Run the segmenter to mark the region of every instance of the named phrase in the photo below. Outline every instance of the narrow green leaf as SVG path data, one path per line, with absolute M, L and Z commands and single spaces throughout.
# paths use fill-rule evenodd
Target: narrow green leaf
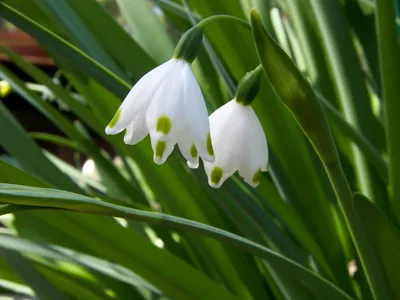
M 83 22 L 76 12 L 74 11 L 66 0 L 59 0 L 55 2 L 51 0 L 38 1 L 34 0 L 48 15 L 62 31 L 67 38 L 68 36 L 70 40 L 88 55 L 124 80 L 129 79 L 119 65 L 108 55 L 100 44 Z
M 112 300 L 113 298 L 105 292 L 102 286 L 92 284 L 86 280 L 77 280 L 75 276 L 70 274 L 66 271 L 61 272 L 58 270 L 53 270 L 55 269 L 53 265 L 49 265 L 45 266 L 42 262 L 41 264 L 36 264 L 36 269 L 56 288 L 66 296 L 66 300 L 77 295 L 83 299 L 92 300 Z
M 129 75 L 136 81 L 145 73 L 156 66 L 156 62 L 149 55 L 149 49 L 142 47 L 126 32 L 100 4 L 98 1 L 94 0 L 80 1 L 82 0 L 67 0 L 70 7 L 74 9 L 75 13 L 80 15 L 81 19 L 85 22 L 88 28 L 96 37 L 99 43 L 103 45 L 108 54 L 124 68 Z M 132 3 L 136 3 L 136 1 L 131 1 Z
M 42 25 L 58 34 L 61 34 L 61 32 L 54 23 L 49 17 L 37 4 L 34 0 L 28 2 L 24 0 L 3 0 L 3 2 L 24 14 Z
M 10 164 L 2 159 L 0 159 L 0 182 L 6 183 L 21 184 L 30 186 L 45 187 L 51 187 L 51 185 L 47 183 L 38 177 L 35 177 L 34 175 L 25 172 Z
M 28 134 L 30 135 L 30 137 L 40 141 L 53 143 L 54 144 L 62 146 L 67 147 L 75 151 L 81 151 L 79 145 L 76 141 L 65 138 L 57 135 L 39 132 L 32 132 Z
M 6 4 L 0 1 L 0 14 L 7 20 L 39 40 L 44 45 L 53 51 L 54 54 L 61 55 L 66 59 L 73 62 L 78 65 L 89 74 L 114 93 L 120 97 L 124 97 L 129 89 L 129 85 L 110 71 L 91 58 L 86 54 L 62 38 Z
M 372 32 L 376 32 L 376 25 L 374 13 L 375 9 L 371 9 L 368 13 L 365 9 L 365 5 L 362 5 L 363 1 L 375 4 L 378 1 L 362 0 L 356 1 L 348 1 L 344 6 L 345 13 L 348 21 L 359 41 L 365 56 L 362 61 L 366 63 L 366 66 L 363 66 L 369 81 L 377 94 L 381 95 L 382 89 L 379 72 L 379 66 L 378 43 L 376 34 L 371 34 Z
M 324 50 L 325 56 L 329 66 L 332 79 L 345 119 L 362 132 L 364 136 L 380 149 L 384 148 L 384 138 L 383 129 L 381 125 L 374 116 L 369 101 L 369 97 L 361 69 L 360 59 L 357 55 L 355 47 L 353 43 L 350 31 L 339 1 L 335 0 L 327 0 L 323 1 L 315 0 L 308 0 L 318 35 Z M 382 186 L 378 186 L 374 179 L 373 175 L 370 171 L 367 161 L 359 149 L 354 144 L 353 149 L 353 159 L 356 171 L 356 175 L 361 191 L 367 195 L 374 201 L 382 202 L 381 207 L 387 206 L 385 202 L 386 198 L 382 196 Z
M 341 134 L 349 139 L 357 145 L 365 156 L 374 167 L 379 174 L 383 181 L 388 182 L 388 166 L 387 162 L 383 159 L 378 150 L 375 146 L 356 129 L 348 123 L 329 101 L 320 94 L 316 94 L 321 103 L 330 122 L 337 127 Z
M 146 0 L 138 0 L 134 1 L 128 0 L 116 0 L 119 6 L 122 14 L 128 24 L 131 34 L 138 42 L 144 50 L 145 48 L 157 64 L 159 64 L 171 58 L 174 50 L 174 46 L 172 40 L 166 33 L 166 24 L 161 24 L 160 19 L 152 9 L 152 3 Z
M 20 276 L 23 281 L 35 291 L 36 296 L 42 299 L 50 300 L 55 299 L 66 300 L 69 298 L 50 283 L 41 273 L 36 270 L 30 262 L 21 255 L 22 254 L 6 251 L 0 248 L 0 256 L 7 260 L 8 263 L 15 272 Z
M 141 222 L 165 226 L 170 226 L 177 229 L 190 230 L 216 239 L 221 241 L 230 243 L 240 248 L 268 261 L 278 270 L 295 274 L 301 281 L 306 282 L 310 289 L 321 298 L 328 299 L 351 299 L 345 293 L 321 277 L 286 258 L 260 245 L 238 236 L 217 228 L 196 222 L 163 214 L 147 212 L 105 203 L 85 196 L 64 191 L 48 189 L 27 187 L 18 185 L 0 184 L 0 201 L 8 203 L 27 205 L 27 204 L 40 207 L 52 207 L 62 209 L 92 213 L 118 216 L 132 219 Z
M 399 117 L 400 111 L 400 98 L 399 79 L 397 75 L 400 65 L 400 61 L 399 50 L 400 52 L 398 33 L 395 21 L 396 16 L 395 1 L 389 0 L 378 0 L 377 5 L 376 14 L 378 33 L 379 56 L 381 73 L 381 78 L 383 90 L 383 102 L 385 106 L 384 110 L 385 116 L 385 124 L 386 130 L 389 161 L 389 178 L 390 200 L 392 206 L 398 222 L 400 223 L 400 185 L 398 184 L 400 181 L 400 141 L 399 137 L 400 127 Z
M 159 294 L 159 290 L 129 270 L 122 266 L 88 255 L 68 249 L 51 245 L 37 243 L 35 242 L 8 235 L 0 234 L 0 248 L 21 253 L 25 255 L 29 254 L 38 256 L 49 260 L 67 262 L 81 266 L 113 278 L 119 281 L 124 282 L 135 287 L 142 287 Z M 32 256 L 31 260 L 35 261 L 35 256 Z
M 110 196 L 112 192 L 108 191 L 109 184 L 107 184 L 107 187 L 100 182 L 101 177 L 93 179 L 83 174 L 81 169 L 77 169 L 68 163 L 54 155 L 46 151 L 44 153 L 53 164 L 59 168 L 62 172 L 66 174 L 76 182 L 78 182 L 84 186 L 87 186 L 93 188 L 97 191 L 103 194 L 109 193 Z M 124 201 L 119 200 L 121 204 Z
M 38 241 L 51 243 L 66 247 L 116 263 L 128 268 L 171 297 L 179 299 L 198 299 L 208 295 L 217 299 L 236 299 L 234 295 L 200 271 L 183 261 L 166 249 L 158 249 L 149 239 L 132 228 L 124 228 L 112 218 L 87 214 L 83 215 L 67 212 L 49 210 L 37 212 L 22 212 L 16 215 L 15 225 L 19 234 L 24 237 Z
M 0 51 L 7 55 L 12 62 L 27 74 L 33 78 L 37 82 L 44 85 L 51 90 L 54 94 L 54 96 L 58 98 L 72 110 L 81 120 L 85 122 L 94 129 L 101 127 L 101 124 L 97 118 L 93 114 L 89 107 L 79 102 L 71 96 L 71 94 L 58 85 L 53 82 L 52 78 L 39 68 L 34 65 L 27 62 L 19 55 L 15 52 L 10 49 L 4 47 L 0 45 Z
M 55 108 L 27 89 L 27 88 L 20 79 L 0 65 L 0 75 L 8 80 L 18 93 L 20 94 L 30 103 L 42 113 L 58 127 L 63 132 L 78 143 L 82 151 L 90 156 L 95 162 L 102 177 L 104 184 L 109 187 L 109 193 L 118 199 L 123 199 L 126 203 L 130 203 L 129 196 L 137 193 L 136 188 L 131 185 L 118 171 L 112 163 L 107 159 L 106 159 L 97 146 L 86 133 L 82 131 L 84 127 L 78 124 L 74 127 L 62 113 Z M 138 201 L 142 198 L 136 197 Z
M 13 282 L 8 280 L 0 279 L 0 290 L 3 291 L 5 297 L 9 297 L 13 300 L 14 300 L 18 299 L 16 297 L 23 295 L 25 300 L 34 300 L 38 299 L 34 296 L 34 292 L 27 286 L 23 284 Z
M 306 80 L 293 62 L 265 30 L 262 25 L 256 9 L 251 11 L 251 20 L 253 33 L 259 56 L 265 71 L 278 95 L 294 116 L 313 145 L 321 159 L 328 174 L 337 196 L 338 201 L 357 250 L 359 254 L 372 292 L 378 298 L 386 299 L 387 293 L 386 281 L 382 273 L 382 267 L 365 233 L 353 207 L 351 191 L 342 169 L 334 141 L 321 104 Z
M 170 12 L 175 15 L 183 19 L 188 20 L 189 20 L 187 10 L 181 5 L 177 3 L 173 2 L 169 0 L 155 0 L 156 4 L 161 8 L 166 11 Z M 195 12 L 191 11 L 192 17 L 193 15 L 194 20 L 199 21 L 201 20 L 201 17 L 197 14 Z
M 354 201 L 355 209 L 370 240 L 378 256 L 381 261 L 386 274 L 386 277 L 389 283 L 391 299 L 395 299 L 400 293 L 400 288 L 398 279 L 400 278 L 400 262 L 399 258 L 400 248 L 400 231 L 372 202 L 365 197 L 359 194 L 354 194 Z
M 10 154 L 15 157 L 24 169 L 46 181 L 54 186 L 67 189 L 73 191 L 81 191 L 74 182 L 64 174 L 57 169 L 43 154 L 40 149 L 26 133 L 19 123 L 15 120 L 0 101 L 0 127 L 7 130 L 0 130 L 0 143 L 6 150 Z

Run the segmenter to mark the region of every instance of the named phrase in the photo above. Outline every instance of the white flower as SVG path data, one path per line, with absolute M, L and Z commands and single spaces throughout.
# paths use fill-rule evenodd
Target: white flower
M 213 143 L 216 160 L 213 162 L 204 162 L 205 168 L 210 186 L 217 188 L 221 186 L 225 180 L 238 170 L 240 176 L 250 185 L 254 187 L 258 185 L 262 171 L 267 171 L 268 157 L 268 150 L 267 141 L 262 127 L 254 111 L 251 106 L 240 103 L 233 99 L 214 112 L 210 117 L 211 136 Z
M 191 167 L 198 167 L 199 155 L 206 161 L 214 161 L 214 156 L 210 133 L 208 115 L 202 94 L 189 63 L 182 59 L 173 58 L 149 72 L 141 78 L 131 90 L 106 129 L 106 134 L 117 134 L 126 129 L 124 140 L 125 144 L 135 144 L 139 142 L 150 133 L 152 147 L 154 154 L 154 163 L 163 164 L 173 150 L 175 144 L 177 144 L 185 159 L 189 161 Z

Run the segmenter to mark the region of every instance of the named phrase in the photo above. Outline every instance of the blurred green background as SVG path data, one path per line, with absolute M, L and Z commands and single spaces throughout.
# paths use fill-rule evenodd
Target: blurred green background
M 2 0 L 0 4 L 0 80 L 0 297 L 32 299 L 392 299 L 400 299 L 400 142 L 399 19 L 394 0 L 133 0 Z M 190 171 L 178 150 L 161 166 L 155 166 L 149 138 L 134 146 L 124 145 L 122 135 L 106 136 L 104 129 L 131 87 L 147 72 L 170 58 L 181 35 L 194 24 L 207 17 L 222 14 L 234 16 L 250 22 L 251 7 L 257 9 L 264 27 L 279 44 L 276 56 L 261 52 L 263 40 L 254 40 L 252 30 L 234 22 L 214 22 L 205 28 L 203 46 L 192 66 L 201 88 L 210 114 L 233 97 L 236 85 L 243 76 L 262 62 L 268 76 L 263 76 L 259 95 L 252 105 L 267 136 L 270 152 L 269 173 L 263 173 L 260 185 L 254 190 L 235 175 L 219 189 L 209 188 L 203 167 Z M 349 185 L 352 192 L 360 192 L 354 198 L 342 199 L 326 163 L 312 140 L 314 129 L 306 131 L 304 124 L 325 116 L 332 131 L 344 174 L 338 180 Z M 295 111 L 289 110 L 277 82 L 297 96 L 303 86 L 323 109 L 316 114 L 306 100 L 295 97 L 295 106 L 307 117 L 301 123 Z M 301 81 L 300 89 L 292 88 L 292 77 Z M 269 73 L 268 66 L 279 65 L 286 66 Z M 284 53 L 291 57 L 297 68 L 293 68 Z

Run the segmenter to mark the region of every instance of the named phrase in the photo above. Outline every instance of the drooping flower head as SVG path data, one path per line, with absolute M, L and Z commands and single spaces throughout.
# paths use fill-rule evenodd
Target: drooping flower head
M 221 186 L 227 178 L 231 176 L 237 171 L 242 178 L 250 185 L 255 187 L 259 184 L 261 173 L 267 171 L 268 157 L 268 146 L 264 131 L 255 113 L 250 104 L 258 93 L 261 68 L 250 72 L 239 83 L 235 98 L 218 109 L 210 117 L 211 136 L 213 143 L 216 160 L 213 162 L 204 161 L 205 168 L 210 186 L 217 188 Z
M 117 134 L 126 129 L 124 140 L 125 144 L 136 144 L 149 134 L 154 154 L 154 163 L 163 164 L 173 150 L 175 145 L 178 144 L 180 151 L 189 162 L 191 167 L 198 167 L 199 155 L 206 161 L 214 161 L 214 154 L 210 134 L 208 115 L 203 96 L 190 65 L 196 56 L 202 41 L 202 33 L 201 29 L 194 27 L 185 34 L 177 45 L 173 58 L 144 75 L 135 85 L 128 94 L 106 129 L 106 134 Z

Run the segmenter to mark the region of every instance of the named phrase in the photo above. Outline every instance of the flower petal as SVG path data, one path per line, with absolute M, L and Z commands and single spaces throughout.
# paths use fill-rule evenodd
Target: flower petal
M 125 144 L 132 145 L 136 144 L 142 140 L 147 136 L 148 132 L 145 121 L 144 117 L 139 117 L 134 120 L 126 129 L 125 135 L 124 136 L 124 140 Z
M 176 60 L 171 59 L 145 74 L 133 87 L 125 98 L 115 115 L 105 130 L 106 134 L 114 135 L 119 133 L 123 130 L 139 115 L 145 113 L 154 93 L 164 79 L 174 68 Z
M 172 152 L 176 143 L 173 141 L 163 141 L 155 139 L 151 136 L 151 143 L 154 155 L 153 154 L 153 159 L 155 163 L 159 165 L 163 164 Z
M 185 126 L 177 136 L 179 149 L 187 161 L 189 168 L 195 169 L 198 168 L 199 164 L 199 160 L 198 151 L 194 143 L 193 139 L 190 135 L 187 126 Z
M 183 67 L 186 62 L 178 60 L 176 60 L 176 64 L 173 71 L 169 75 L 161 84 L 155 93 L 146 113 L 146 124 L 152 138 L 165 141 L 177 135 L 177 134 L 183 126 L 185 122 L 183 111 L 184 110 L 183 91 Z
M 212 162 L 214 161 L 215 157 L 210 135 L 210 128 L 207 110 L 201 90 L 194 75 L 190 65 L 186 64 L 184 67 L 184 90 L 185 112 L 190 134 L 201 157 L 205 160 Z
M 213 141 L 215 154 L 215 161 L 211 163 L 204 161 L 205 168 L 209 181 L 210 186 L 217 188 L 221 186 L 223 182 L 235 172 L 239 168 L 242 150 L 240 150 L 244 147 L 243 138 L 243 129 L 246 126 L 243 111 L 244 106 L 241 105 L 232 100 L 214 112 L 210 117 L 211 137 Z
M 255 187 L 259 184 L 261 173 L 262 172 L 267 170 L 268 158 L 268 147 L 266 137 L 262 127 L 253 109 L 249 105 L 249 109 L 246 117 L 247 119 L 248 126 L 246 129 L 246 135 L 247 137 L 245 145 L 246 145 L 241 154 L 242 159 L 241 164 L 239 168 L 239 175 L 244 178 L 245 182 L 254 187 Z

